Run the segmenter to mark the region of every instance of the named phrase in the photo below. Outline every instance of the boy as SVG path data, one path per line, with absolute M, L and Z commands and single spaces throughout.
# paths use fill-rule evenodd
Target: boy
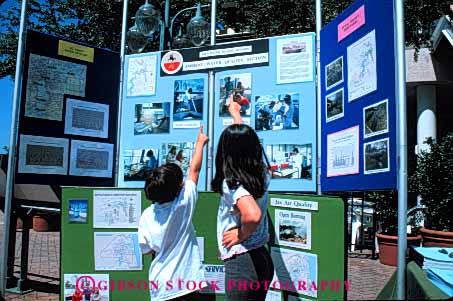
M 178 285 L 179 281 L 195 281 L 196 283 L 205 282 L 204 271 L 201 262 L 200 253 L 197 243 L 194 228 L 191 223 L 197 199 L 197 192 L 196 188 L 202 163 L 203 149 L 208 140 L 207 136 L 203 134 L 203 127 L 200 128 L 187 178 L 183 183 L 183 172 L 176 164 L 166 164 L 154 169 L 146 180 L 145 191 L 147 198 L 153 202 L 142 214 L 139 224 L 138 232 L 140 248 L 143 254 L 156 254 L 149 271 L 149 280 L 158 285 L 158 289 L 150 285 L 151 301 L 176 300 L 196 300 L 198 293 L 189 289 L 184 285 Z

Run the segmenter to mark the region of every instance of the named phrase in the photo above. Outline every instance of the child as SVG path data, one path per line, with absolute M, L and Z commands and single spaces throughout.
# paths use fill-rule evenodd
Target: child
M 138 234 L 141 251 L 145 254 L 156 254 L 149 271 L 149 280 L 156 284 L 158 288 L 150 285 L 151 301 L 176 300 L 194 300 L 198 298 L 198 293 L 191 290 L 184 284 L 188 281 L 194 281 L 198 283 L 205 281 L 203 269 L 192 220 L 197 198 L 197 184 L 202 163 L 203 149 L 208 140 L 207 136 L 203 134 L 201 126 L 200 128 L 187 178 L 183 183 L 183 172 L 175 163 L 166 164 L 154 169 L 146 180 L 145 191 L 147 198 L 153 202 L 142 214 L 139 224 Z M 179 280 L 185 281 L 182 286 Z
M 272 279 L 274 269 L 272 259 L 268 251 L 264 246 L 269 238 L 267 214 L 269 176 L 267 161 L 258 137 L 253 129 L 242 123 L 239 103 L 231 102 L 229 109 L 235 123 L 224 130 L 219 140 L 216 158 L 216 173 L 212 183 L 212 190 L 220 193 L 221 197 L 217 220 L 217 237 L 220 254 L 225 266 L 225 273 L 226 301 L 264 301 L 266 296 L 265 281 L 269 283 Z M 242 289 L 245 281 L 248 289 Z M 240 289 L 238 282 L 243 283 Z M 259 287 L 255 286 L 259 282 Z

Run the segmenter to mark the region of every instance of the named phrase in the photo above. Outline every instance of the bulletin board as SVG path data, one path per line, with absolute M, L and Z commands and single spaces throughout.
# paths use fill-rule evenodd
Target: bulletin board
M 116 156 L 115 152 L 117 128 L 118 98 L 118 89 L 120 76 L 120 58 L 118 53 L 103 49 L 96 48 L 62 38 L 30 30 L 27 34 L 22 85 L 18 138 L 18 156 L 15 181 L 20 184 L 105 186 L 114 186 L 113 175 Z
M 321 30 L 321 109 L 322 157 L 321 182 L 322 192 L 387 189 L 395 189 L 397 185 L 397 150 L 396 135 L 397 131 L 396 112 L 396 84 L 394 10 L 394 0 L 373 1 L 369 0 L 357 0 L 335 19 Z
M 200 123 L 207 131 L 207 121 L 214 113 L 214 137 L 209 138 L 217 142 L 224 128 L 233 122 L 226 110 L 226 105 L 234 92 L 245 100 L 243 121 L 256 130 L 271 164 L 272 178 L 270 188 L 275 191 L 316 192 L 316 116 L 315 57 L 314 33 L 304 34 L 228 43 L 211 46 L 126 56 L 125 64 L 121 122 L 121 143 L 118 187 L 143 187 L 146 171 L 157 164 L 178 163 L 186 171 Z M 208 71 L 213 71 L 215 75 L 214 100 L 214 112 L 208 112 Z M 201 191 L 206 191 L 206 168 L 202 168 L 200 177 Z M 181 152 L 186 159 L 176 161 L 173 156 Z M 167 126 L 163 127 L 162 118 L 167 118 Z M 272 108 L 268 107 L 272 101 L 277 104 Z
M 339 198 L 311 196 L 271 194 L 268 214 L 272 221 L 270 225 L 271 240 L 269 246 L 273 253 L 274 262 L 280 281 L 284 281 L 288 275 L 292 275 L 302 281 L 314 280 L 318 285 L 316 296 L 307 291 L 300 294 L 285 290 L 271 290 L 270 294 L 281 296 L 277 300 L 293 301 L 296 296 L 310 300 L 337 300 L 346 298 L 344 281 L 346 281 L 345 242 L 345 209 L 343 201 Z M 137 270 L 96 270 L 95 249 L 95 235 L 128 235 L 137 231 L 137 228 L 105 228 L 105 224 L 98 222 L 105 216 L 99 214 L 99 204 L 93 204 L 93 194 L 107 194 L 111 192 L 129 194 L 138 193 L 141 197 L 141 211 L 150 206 L 142 190 L 121 188 L 80 188 L 64 187 L 63 191 L 61 225 L 61 300 L 65 300 L 75 289 L 76 278 L 92 279 L 103 288 L 108 282 L 110 286 L 104 294 L 111 300 L 148 300 L 149 292 L 138 285 L 143 281 L 148 281 L 148 272 L 151 260 L 148 256 L 142 256 L 142 265 Z M 197 237 L 203 237 L 204 244 L 203 249 L 205 265 L 221 267 L 222 263 L 218 258 L 216 236 L 216 220 L 219 198 L 218 194 L 200 192 L 193 221 Z M 223 294 L 206 293 L 206 300 L 223 300 Z M 126 289 L 118 289 L 122 281 L 126 283 Z M 282 265 L 282 258 L 294 265 Z M 290 239 L 298 236 L 304 236 L 304 240 Z M 312 234 L 305 238 L 304 233 Z M 278 235 L 274 230 L 278 228 Z M 74 214 L 77 207 L 78 213 Z M 138 251 L 138 245 L 134 246 Z M 106 253 L 105 257 L 112 253 Z

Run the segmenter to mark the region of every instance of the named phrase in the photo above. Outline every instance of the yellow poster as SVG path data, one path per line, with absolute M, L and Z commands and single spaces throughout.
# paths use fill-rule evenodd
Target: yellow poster
M 93 63 L 94 59 L 94 49 L 92 48 L 76 44 L 61 40 L 59 41 L 58 54 L 60 55 L 68 57 L 85 61 Z

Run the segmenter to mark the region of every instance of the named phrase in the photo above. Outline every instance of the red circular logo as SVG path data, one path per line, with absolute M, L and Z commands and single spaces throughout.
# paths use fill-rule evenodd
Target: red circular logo
M 174 74 L 176 73 L 182 68 L 183 64 L 183 58 L 181 54 L 179 52 L 175 51 L 169 51 L 162 57 L 161 64 L 162 70 L 167 74 Z
M 76 281 L 76 290 L 78 290 L 81 292 L 83 292 L 85 290 L 91 290 L 91 291 L 95 288 L 96 284 L 95 280 L 93 277 L 86 275 L 81 275 L 83 276 L 79 276 Z

